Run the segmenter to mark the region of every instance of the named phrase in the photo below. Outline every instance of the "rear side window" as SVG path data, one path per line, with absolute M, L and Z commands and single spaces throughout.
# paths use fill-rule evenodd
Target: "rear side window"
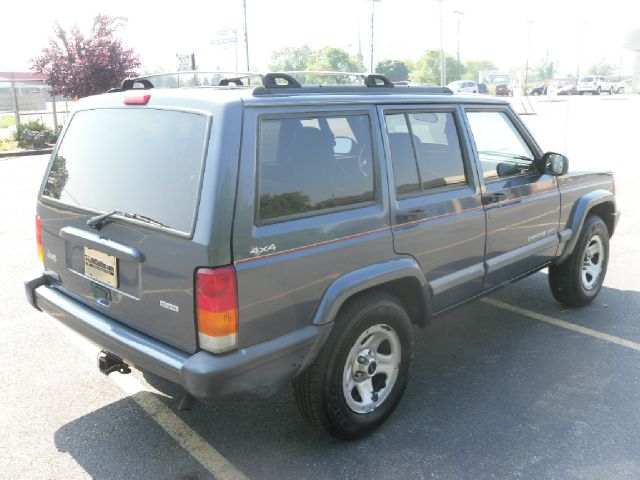
M 69 205 L 104 212 L 116 209 L 145 216 L 157 221 L 172 229 L 187 233 L 192 230 L 199 191 L 208 123 L 207 117 L 197 114 L 164 110 L 123 108 L 81 111 L 75 114 L 54 159 L 43 190 L 43 195 Z
M 372 144 L 370 120 L 367 114 L 338 116 L 312 116 L 301 118 L 261 118 L 260 125 L 258 157 L 258 223 L 268 223 L 284 218 L 314 215 L 330 209 L 354 207 L 374 201 L 374 172 L 372 160 Z
M 395 180 L 396 193 L 400 195 L 427 190 L 432 188 L 466 184 L 465 167 L 454 117 L 451 112 L 433 112 L 411 112 L 386 114 L 385 119 Z

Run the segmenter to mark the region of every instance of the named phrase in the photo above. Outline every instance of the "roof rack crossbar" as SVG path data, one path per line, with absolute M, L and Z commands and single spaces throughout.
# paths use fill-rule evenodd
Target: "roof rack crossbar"
M 163 73 L 152 74 L 136 77 L 136 79 L 146 79 L 160 77 L 190 75 L 188 76 L 199 75 L 218 75 L 224 78 L 244 78 L 261 76 L 261 74 L 256 72 L 238 71 L 210 71 L 190 70 L 188 71 L 183 71 Z
M 218 83 L 218 86 L 228 86 L 229 84 L 233 84 L 237 86 L 243 86 L 244 84 L 242 80 L 244 78 L 249 78 L 247 77 L 235 77 L 233 78 L 225 78 L 221 79 Z
M 285 73 L 277 72 L 272 73 L 268 73 L 262 76 L 262 83 L 265 88 L 301 88 L 302 86 L 299 82 L 290 75 Z M 278 83 L 278 80 L 282 80 L 286 82 L 285 84 Z
M 365 84 L 368 87 L 378 88 L 379 87 L 396 87 L 386 76 L 378 74 L 369 74 L 364 78 Z
M 107 91 L 108 93 L 115 92 L 119 92 L 136 89 L 141 89 L 134 86 L 137 84 L 142 84 L 142 89 L 146 90 L 154 88 L 154 85 L 149 80 L 141 78 L 135 78 L 133 79 L 127 79 L 123 80 L 120 87 L 113 88 Z

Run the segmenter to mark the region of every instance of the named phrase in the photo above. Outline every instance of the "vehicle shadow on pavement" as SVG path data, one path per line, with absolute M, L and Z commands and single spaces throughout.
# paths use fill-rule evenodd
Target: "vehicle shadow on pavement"
M 398 478 L 516 478 L 639 478 L 640 468 L 637 456 L 640 440 L 635 427 L 640 421 L 640 352 L 552 325 L 478 301 L 435 320 L 426 330 L 415 330 L 415 359 L 406 393 L 394 415 L 373 435 L 356 442 L 341 442 L 315 430 L 300 417 L 288 388 L 270 400 L 224 400 L 211 404 L 197 403 L 191 412 L 177 411 L 181 388 L 147 373 L 144 379 L 167 396 L 156 396 L 248 477 L 273 479 Z M 56 433 L 56 447 L 72 455 L 93 478 L 200 478 L 208 474 L 129 398 L 110 405 L 66 425 Z M 592 306 L 581 309 L 564 309 L 553 300 L 546 285 L 546 275 L 539 273 L 498 293 L 493 298 L 613 335 L 636 334 L 632 341 L 640 342 L 636 312 L 640 311 L 640 292 L 604 288 Z

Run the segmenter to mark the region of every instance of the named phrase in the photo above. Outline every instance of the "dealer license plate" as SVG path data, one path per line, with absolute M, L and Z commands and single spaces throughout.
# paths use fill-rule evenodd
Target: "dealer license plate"
M 95 250 L 89 247 L 85 247 L 84 252 L 85 275 L 89 277 L 116 288 L 118 287 L 118 266 L 117 257 Z

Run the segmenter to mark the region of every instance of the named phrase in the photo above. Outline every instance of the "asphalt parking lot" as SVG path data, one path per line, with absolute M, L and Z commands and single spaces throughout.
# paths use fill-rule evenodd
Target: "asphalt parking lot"
M 573 170 L 592 168 L 614 170 L 622 218 L 611 244 L 611 260 L 604 288 L 594 303 L 585 309 L 566 309 L 552 299 L 544 271 L 434 321 L 426 330 L 415 330 L 415 360 L 407 392 L 394 415 L 381 429 L 362 441 L 345 443 L 314 430 L 299 416 L 289 390 L 267 401 L 231 401 L 209 405 L 197 404 L 191 412 L 178 411 L 179 388 L 153 376 L 140 374 L 103 376 L 94 365 L 98 350 L 27 306 L 21 280 L 37 270 L 34 224 L 35 197 L 47 156 L 0 159 L 0 339 L 0 479 L 203 479 L 208 478 L 325 479 L 432 478 L 446 479 L 640 479 L 640 260 L 639 157 L 637 147 L 640 95 L 571 97 L 558 102 L 534 101 L 535 114 L 524 118 L 544 149 L 567 153 Z

